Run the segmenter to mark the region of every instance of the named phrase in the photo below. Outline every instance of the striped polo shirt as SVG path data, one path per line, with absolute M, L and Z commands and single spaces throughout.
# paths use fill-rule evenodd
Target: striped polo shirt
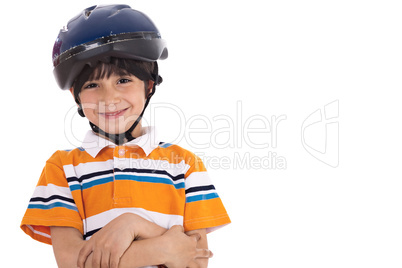
M 21 226 L 23 231 L 38 241 L 51 244 L 50 226 L 64 226 L 77 228 L 86 240 L 112 220 L 122 214 L 128 212 L 136 214 L 167 229 L 174 225 L 182 225 L 186 231 L 204 228 L 209 232 L 231 222 L 228 215 L 216 191 L 200 158 L 179 146 L 158 141 L 153 127 L 146 127 L 144 135 L 120 146 L 98 136 L 91 131 L 87 134 L 81 147 L 75 149 L 55 152 L 46 163 L 22 221 Z

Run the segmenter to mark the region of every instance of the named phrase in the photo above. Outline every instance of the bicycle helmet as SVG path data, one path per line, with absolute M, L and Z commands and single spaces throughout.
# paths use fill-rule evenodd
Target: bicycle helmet
M 135 122 L 126 132 L 118 134 L 113 134 L 107 133 L 91 122 L 90 125 L 93 131 L 107 137 L 119 145 L 134 139 L 131 133 L 140 121 L 149 102 L 155 91 L 155 86 L 161 83 L 162 80 L 158 73 L 158 66 L 156 61 L 165 59 L 169 56 L 166 45 L 154 23 L 142 12 L 132 9 L 127 5 L 116 5 L 96 6 L 96 5 L 83 10 L 80 14 L 70 20 L 66 26 L 61 29 L 53 47 L 53 62 L 54 68 L 53 73 L 60 88 L 64 90 L 71 88 L 79 75 L 85 70 L 89 74 L 88 70 L 94 69 L 99 62 L 107 62 L 112 58 L 120 58 L 137 60 L 151 62 L 155 62 L 155 67 L 151 78 L 154 82 L 153 88 L 148 95 L 142 112 Z M 78 111 L 81 116 L 85 116 L 80 103 L 76 97 L 76 100 L 79 106 Z
M 131 8 L 127 5 L 108 5 L 106 6 L 93 6 L 83 10 L 83 11 L 68 22 L 67 26 L 61 29 L 53 47 L 53 56 L 54 74 L 57 82 L 61 89 L 70 89 L 76 77 L 81 73 L 86 64 L 93 68 L 100 60 L 111 57 L 134 59 L 144 61 L 153 61 L 166 59 L 168 55 L 166 44 L 155 25 L 145 14 Z

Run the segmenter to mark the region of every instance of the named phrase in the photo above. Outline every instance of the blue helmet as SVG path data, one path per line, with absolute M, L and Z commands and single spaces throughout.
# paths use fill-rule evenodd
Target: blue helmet
M 124 58 L 151 62 L 161 59 L 166 59 L 168 55 L 166 44 L 155 25 L 145 14 L 133 9 L 127 5 L 108 5 L 106 6 L 93 6 L 86 9 L 68 22 L 67 26 L 61 29 L 54 45 L 53 50 L 53 56 L 54 74 L 57 82 L 61 89 L 68 89 L 73 85 L 74 81 L 86 65 L 94 68 L 98 62 L 106 60 L 111 57 Z

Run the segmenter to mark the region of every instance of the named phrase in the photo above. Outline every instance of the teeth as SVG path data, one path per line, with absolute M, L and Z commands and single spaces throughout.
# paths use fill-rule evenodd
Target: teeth
M 103 113 L 103 115 L 108 116 L 114 116 L 119 114 L 123 112 L 125 110 L 119 110 L 119 111 L 111 113 Z

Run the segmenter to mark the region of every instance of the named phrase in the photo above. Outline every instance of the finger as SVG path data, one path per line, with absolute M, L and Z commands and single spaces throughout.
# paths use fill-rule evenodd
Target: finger
M 195 234 L 191 234 L 190 237 L 194 237 L 196 242 L 197 242 L 201 239 L 201 235 L 198 233 L 193 233 Z
M 102 256 L 102 254 L 99 250 L 95 250 L 94 252 L 93 250 L 92 264 L 92 268 L 100 268 Z
M 118 255 L 115 256 L 111 255 L 110 258 L 110 268 L 118 268 L 120 259 L 121 258 L 116 256 Z
M 184 232 L 184 227 L 180 225 L 175 225 L 170 228 L 175 230 L 176 229 L 182 232 Z
M 111 260 L 110 264 L 110 268 L 118 268 L 119 262 L 119 260 Z
M 103 268 L 109 268 L 110 254 L 107 252 L 102 252 L 101 259 L 101 263 L 100 267 Z
M 85 246 L 80 250 L 79 255 L 77 261 L 77 266 L 82 268 L 85 267 L 85 263 L 89 255 L 91 254 L 92 250 L 90 247 Z
M 196 254 L 195 258 L 209 258 L 213 257 L 213 252 L 208 249 L 196 249 Z

